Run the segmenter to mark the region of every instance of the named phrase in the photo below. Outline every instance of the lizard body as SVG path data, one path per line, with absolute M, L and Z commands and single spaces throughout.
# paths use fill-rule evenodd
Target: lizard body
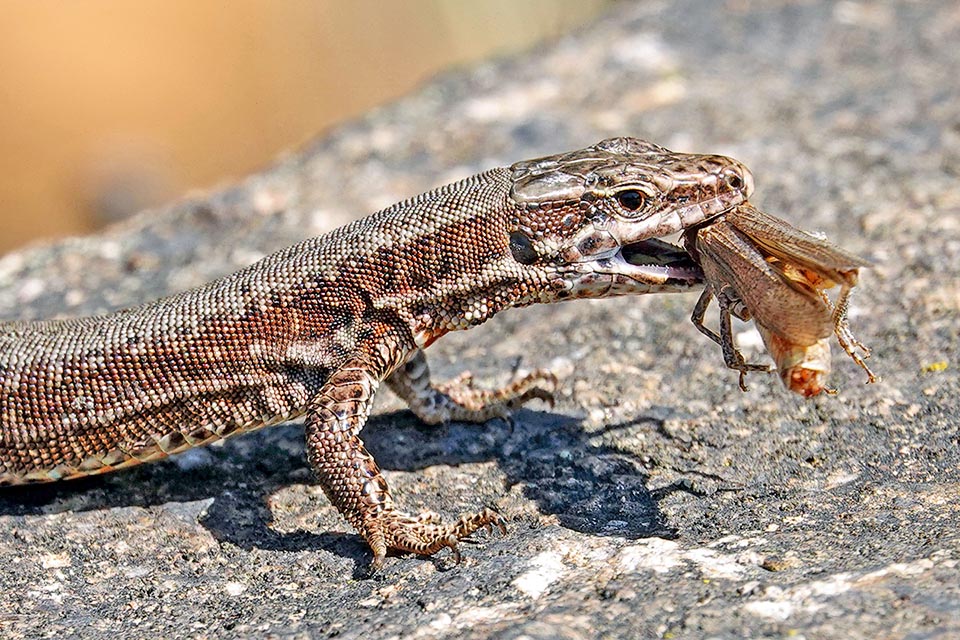
M 634 138 L 613 138 L 582 150 L 491 170 L 400 203 L 320 237 L 286 248 L 240 271 L 193 290 L 130 309 L 90 318 L 0 324 L 0 485 L 59 480 L 107 472 L 304 415 L 308 459 L 330 501 L 373 547 L 375 568 L 389 549 L 431 554 L 490 524 L 502 526 L 499 516 L 489 508 L 445 526 L 433 513 L 412 517 L 396 509 L 382 474 L 359 437 L 378 386 L 385 381 L 424 422 L 486 421 L 531 398 L 549 398 L 550 374 L 539 370 L 498 390 L 478 390 L 467 384 L 432 385 L 422 350 L 444 333 L 481 324 L 503 308 L 575 298 L 687 290 L 702 283 L 702 272 L 679 250 L 656 240 L 745 202 L 753 187 L 748 170 L 728 157 L 679 154 Z

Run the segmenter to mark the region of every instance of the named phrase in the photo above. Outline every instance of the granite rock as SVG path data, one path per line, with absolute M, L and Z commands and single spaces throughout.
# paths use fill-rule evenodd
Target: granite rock
M 513 367 L 552 366 L 565 374 L 556 406 L 529 406 L 513 425 L 423 427 L 385 392 L 364 435 L 404 508 L 436 510 L 449 518 L 492 502 L 512 520 L 507 536 L 483 537 L 454 568 L 448 558 L 390 558 L 381 576 L 364 578 L 369 554 L 311 481 L 297 424 L 279 427 L 112 476 L 1 493 L 0 507 L 0 635 L 6 638 L 244 637 L 299 638 L 613 638 L 648 637 L 943 638 L 960 636 L 960 135 L 960 20 L 957 2 L 703 1 L 623 3 L 586 28 L 527 54 L 449 72 L 398 101 L 330 132 L 256 176 L 139 215 L 98 235 L 28 248 L 0 259 L 0 306 L 8 319 L 71 316 L 122 307 L 196 285 L 392 202 L 491 166 L 590 144 L 612 134 L 644 137 L 679 151 L 728 153 L 753 168 L 759 206 L 873 260 L 852 303 L 851 324 L 874 351 L 872 363 L 884 381 L 865 387 L 863 372 L 838 355 L 832 380 L 841 392 L 811 400 L 791 396 L 773 376 L 751 375 L 744 394 L 718 352 L 688 321 L 697 294 L 582 302 L 512 311 L 467 334 L 449 335 L 429 350 L 435 373 L 451 377 L 467 367 L 488 385 L 505 380 Z M 739 326 L 749 356 L 761 357 L 751 327 Z

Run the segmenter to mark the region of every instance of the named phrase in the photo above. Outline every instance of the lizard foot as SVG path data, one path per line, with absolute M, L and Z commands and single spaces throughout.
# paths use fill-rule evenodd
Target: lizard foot
M 481 414 L 477 420 L 466 418 L 453 418 L 468 421 L 484 421 L 495 417 L 504 418 L 509 417 L 510 411 L 521 406 L 530 400 L 537 399 L 545 401 L 552 407 L 554 403 L 554 392 L 558 385 L 557 376 L 546 370 L 538 369 L 497 389 L 481 389 L 474 386 L 472 376 L 468 371 L 449 381 L 436 384 L 435 389 L 446 396 L 455 404 L 469 412 Z
M 553 394 L 558 385 L 557 377 L 549 371 L 540 369 L 518 378 L 498 389 L 484 389 L 475 387 L 470 373 L 466 372 L 446 383 L 431 383 L 428 366 L 422 352 L 418 351 L 404 366 L 393 373 L 386 381 L 390 388 L 399 395 L 422 421 L 428 424 L 441 424 L 453 421 L 480 423 L 496 418 L 509 419 L 512 410 L 533 399 L 540 399 L 553 405 Z
M 442 524 L 438 515 L 432 512 L 426 512 L 415 517 L 398 511 L 387 511 L 377 516 L 366 524 L 364 536 L 373 549 L 374 557 L 371 567 L 371 573 L 381 569 L 388 551 L 395 551 L 413 553 L 420 555 L 431 555 L 447 547 L 451 549 L 455 562 L 459 564 L 461 559 L 458 543 L 477 531 L 485 528 L 490 531 L 495 527 L 502 533 L 506 532 L 505 522 L 502 516 L 492 508 L 487 507 L 474 514 L 463 516 L 453 524 Z

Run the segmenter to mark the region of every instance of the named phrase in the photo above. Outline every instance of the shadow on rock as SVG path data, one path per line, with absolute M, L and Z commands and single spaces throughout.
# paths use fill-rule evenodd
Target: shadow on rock
M 578 418 L 556 413 L 521 410 L 512 424 L 500 420 L 481 425 L 455 423 L 444 427 L 424 426 L 407 410 L 373 417 L 364 430 L 365 442 L 384 470 L 415 471 L 431 466 L 497 461 L 511 485 L 523 483 L 525 495 L 537 504 L 542 513 L 555 515 L 563 526 L 583 533 L 634 538 L 675 536 L 662 517 L 657 504 L 664 494 L 673 490 L 691 490 L 683 486 L 661 488 L 655 495 L 647 489 L 647 475 L 637 456 L 614 447 L 594 445 Z M 147 508 L 171 503 L 210 500 L 200 522 L 216 539 L 245 548 L 294 551 L 325 550 L 367 566 L 369 551 L 359 536 L 339 533 L 279 532 L 271 528 L 272 517 L 267 500 L 275 491 L 292 484 L 313 482 L 303 454 L 302 427 L 287 424 L 186 454 L 194 461 L 171 460 L 142 466 L 118 473 L 66 482 L 10 488 L 0 492 L 0 514 L 17 516 L 138 506 Z M 657 418 L 642 418 L 629 424 L 611 425 L 606 430 L 637 428 L 657 429 Z
M 484 425 L 454 423 L 446 427 L 425 427 L 408 412 L 399 412 L 372 420 L 365 430 L 367 445 L 383 468 L 410 471 L 437 465 L 449 465 L 496 460 L 512 485 L 522 482 L 525 495 L 537 504 L 542 513 L 555 515 L 563 526 L 583 533 L 641 538 L 646 537 L 675 537 L 675 532 L 667 527 L 656 503 L 662 495 L 655 496 L 646 488 L 647 474 L 634 454 L 613 447 L 592 445 L 590 441 L 593 435 L 584 431 L 580 419 L 558 413 L 520 410 L 512 425 L 503 421 L 493 421 Z M 642 419 L 630 424 L 635 426 L 648 420 Z M 613 425 L 612 430 L 625 425 Z

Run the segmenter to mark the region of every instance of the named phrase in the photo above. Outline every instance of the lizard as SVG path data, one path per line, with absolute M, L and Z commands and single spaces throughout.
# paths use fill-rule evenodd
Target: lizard
M 388 551 L 430 555 L 448 547 L 459 561 L 458 542 L 482 528 L 504 528 L 504 518 L 490 506 L 446 524 L 434 513 L 410 515 L 397 507 L 378 465 L 365 448 L 360 435 L 379 385 L 390 387 L 424 423 L 481 422 L 503 416 L 532 398 L 550 399 L 557 380 L 546 370 L 537 370 L 498 389 L 478 389 L 463 377 L 446 384 L 432 383 L 423 350 L 445 333 L 480 325 L 505 308 L 575 299 L 689 290 L 703 284 L 703 272 L 682 249 L 659 239 L 739 206 L 753 191 L 753 177 L 744 165 L 726 156 L 676 153 L 637 138 L 611 138 L 586 148 L 495 168 L 404 201 L 325 234 L 285 248 L 237 272 L 194 289 L 131 308 L 93 317 L 0 323 L 0 485 L 63 480 L 108 472 L 304 416 L 306 457 L 331 505 L 357 530 L 373 552 L 372 570 L 382 567 Z

